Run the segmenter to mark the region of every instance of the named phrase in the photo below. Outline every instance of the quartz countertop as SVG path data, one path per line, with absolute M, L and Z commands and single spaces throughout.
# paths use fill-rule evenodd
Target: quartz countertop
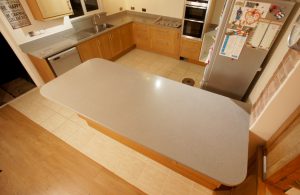
M 240 184 L 245 178 L 247 171 L 249 128 L 249 117 L 248 104 L 203 90 L 186 85 L 158 76 L 142 72 L 102 59 L 91 59 L 69 71 L 48 83 L 41 88 L 41 94 L 52 101 L 68 107 L 85 117 L 127 138 L 159 153 L 214 179 L 222 184 L 232 186 Z
M 162 17 L 158 15 L 149 14 L 126 11 L 111 15 L 107 16 L 104 22 L 114 25 L 113 27 L 80 40 L 72 39 L 72 35 L 78 31 L 74 28 L 70 29 L 36 40 L 26 43 L 19 45 L 23 52 L 27 53 L 39 58 L 46 58 L 69 48 L 77 45 L 85 41 L 93 38 L 109 31 L 131 22 L 137 22 L 152 25 L 158 25 L 154 23 Z M 180 21 L 180 19 L 170 18 L 172 20 L 176 21 Z M 175 28 L 179 31 L 180 31 L 180 28 Z M 89 27 L 92 27 L 92 23 L 91 23 Z M 164 28 L 170 28 L 169 26 Z M 167 16 L 163 18 L 168 18 Z

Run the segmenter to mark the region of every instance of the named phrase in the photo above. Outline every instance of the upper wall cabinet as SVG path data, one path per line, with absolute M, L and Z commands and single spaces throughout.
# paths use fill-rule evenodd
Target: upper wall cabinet
M 59 18 L 68 15 L 72 15 L 73 13 L 72 7 L 69 0 L 27 0 L 27 3 L 32 13 L 32 14 L 36 20 L 49 20 Z

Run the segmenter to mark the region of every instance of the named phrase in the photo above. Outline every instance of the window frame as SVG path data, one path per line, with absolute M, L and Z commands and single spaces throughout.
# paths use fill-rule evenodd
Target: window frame
M 96 10 L 90 11 L 88 12 L 86 8 L 84 0 L 80 0 L 83 11 L 83 15 L 81 16 L 76 17 L 72 18 L 69 17 L 70 20 L 73 21 L 83 18 L 90 16 L 91 16 L 98 13 L 103 12 L 103 5 L 101 0 L 96 0 L 98 5 L 98 9 Z

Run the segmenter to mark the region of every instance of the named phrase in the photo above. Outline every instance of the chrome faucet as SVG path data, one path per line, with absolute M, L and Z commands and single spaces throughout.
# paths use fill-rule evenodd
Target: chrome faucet
M 94 14 L 92 18 L 92 24 L 94 25 L 98 25 L 96 17 L 97 18 L 99 19 L 97 20 L 101 20 L 101 16 L 98 14 Z
M 95 29 L 95 32 L 99 32 L 99 27 L 98 24 L 99 26 L 98 22 L 101 21 L 101 16 L 98 14 L 94 14 L 92 18 L 92 23 Z M 97 19 L 98 17 L 98 21 L 97 23 Z

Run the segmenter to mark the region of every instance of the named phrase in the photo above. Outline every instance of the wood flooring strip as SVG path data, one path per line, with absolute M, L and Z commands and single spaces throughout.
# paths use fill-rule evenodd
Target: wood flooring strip
M 95 162 L 82 154 L 35 123 L 11 107 L 7 106 L 0 110 L 0 171 L 0 186 L 1 194 L 144 194 L 144 193 Z

